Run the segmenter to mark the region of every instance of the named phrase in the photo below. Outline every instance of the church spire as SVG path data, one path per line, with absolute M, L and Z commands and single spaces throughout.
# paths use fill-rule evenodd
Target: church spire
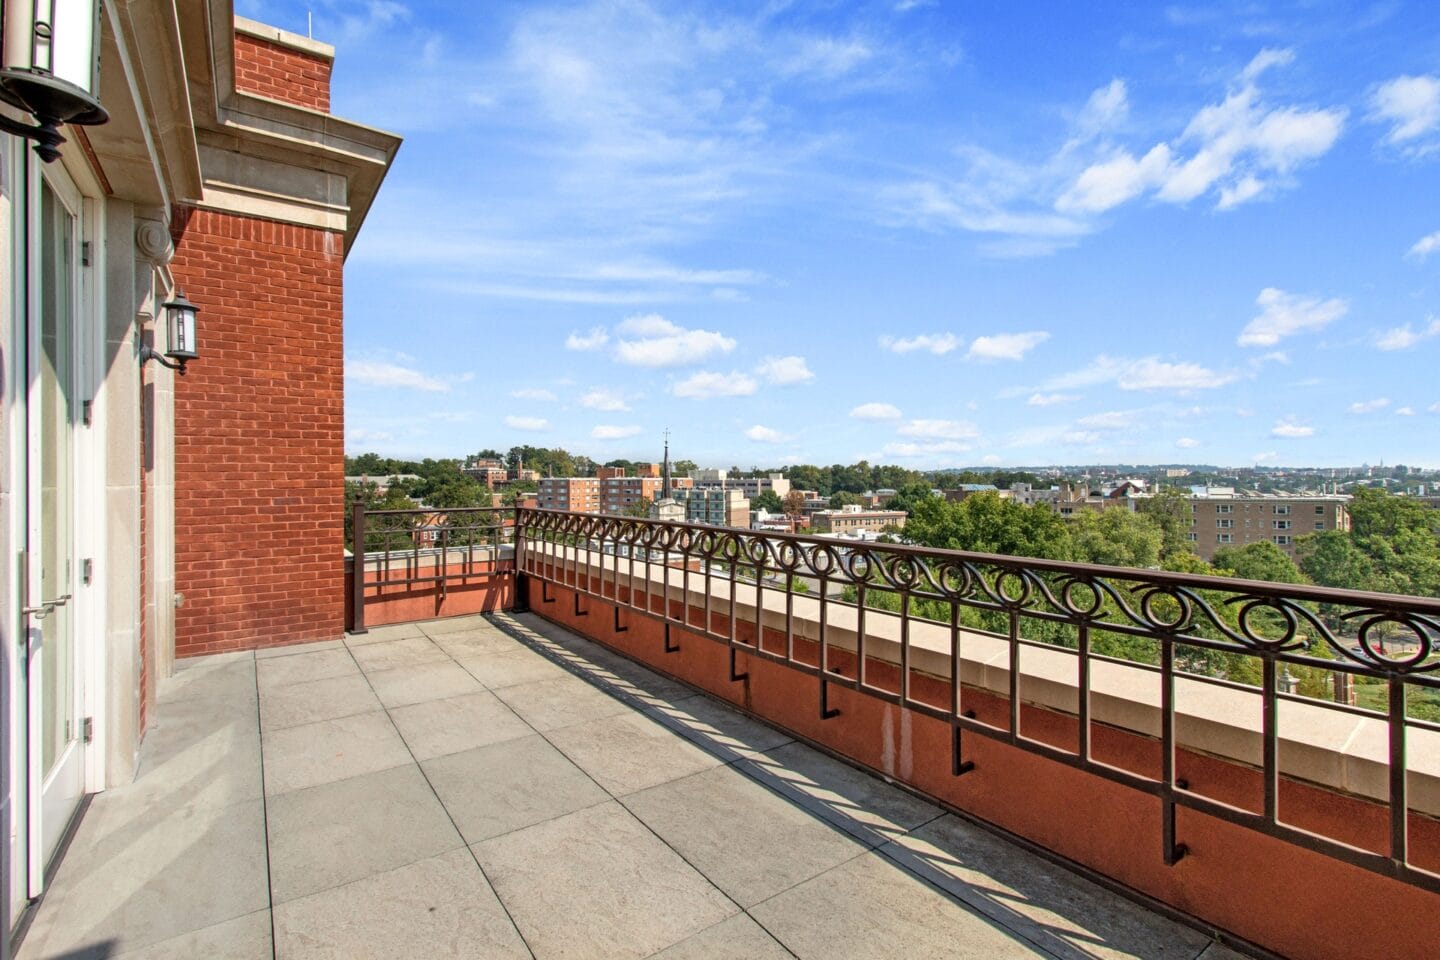
M 669 498 L 672 494 L 672 488 L 668 445 L 669 429 L 667 428 L 664 433 L 665 438 L 664 447 L 664 453 L 662 471 L 662 499 Z

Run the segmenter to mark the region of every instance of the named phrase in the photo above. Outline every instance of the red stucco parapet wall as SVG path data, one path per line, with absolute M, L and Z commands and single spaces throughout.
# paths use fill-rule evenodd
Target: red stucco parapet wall
M 677 627 L 669 632 L 677 652 L 664 653 L 664 626 L 656 620 L 624 611 L 620 634 L 610 604 L 587 595 L 577 617 L 573 590 L 558 583 L 561 571 L 551 567 L 548 587 L 531 577 L 526 596 L 532 611 L 650 667 L 686 682 L 921 792 L 1038 844 L 1135 890 L 1283 956 L 1319 960 L 1429 958 L 1437 955 L 1430 922 L 1440 904 L 1436 894 L 1185 808 L 1178 811 L 1178 837 L 1190 850 L 1173 868 L 1160 857 L 1159 801 L 1149 795 L 980 735 L 965 738 L 965 754 L 977 767 L 962 777 L 952 776 L 948 723 L 832 685 L 829 704 L 839 715 L 821 720 L 817 681 L 801 672 L 739 652 L 735 667 L 744 680 L 731 683 L 727 647 Z M 1287 822 L 1372 850 L 1385 849 L 1385 810 L 1375 804 L 1290 781 L 1281 781 L 1281 806 Z M 1261 791 L 1258 772 L 1182 749 L 1176 770 L 1195 788 L 1216 799 L 1255 809 Z M 1150 776 L 1158 775 L 1159 745 L 1145 737 L 1095 725 L 1092 746 L 1097 759 Z M 1074 720 L 1028 706 L 1021 709 L 1025 735 L 1074 750 Z M 1410 818 L 1412 859 L 1426 870 L 1440 868 L 1440 823 L 1417 814 Z M 986 723 L 1004 724 L 1008 702 L 966 687 L 965 702 Z M 912 687 L 912 696 L 936 705 L 948 702 L 948 684 L 931 679 Z M 670 617 L 704 624 L 705 609 L 671 601 Z M 871 682 L 895 688 L 898 672 L 871 660 Z M 832 649 L 831 664 L 853 677 L 853 657 Z M 756 642 L 753 623 L 735 623 L 740 642 Z M 710 629 L 723 635 L 730 627 L 722 612 L 712 611 Z M 766 648 L 784 649 L 784 634 L 766 630 Z M 658 612 L 664 608 L 661 597 L 640 595 L 636 602 Z M 591 579 L 590 592 L 609 587 Z
M 237 90 L 328 113 L 330 109 L 330 85 L 333 62 L 329 59 L 236 31 L 235 40 L 235 85 Z
M 183 656 L 339 637 L 343 629 L 343 471 L 342 234 L 331 231 L 206 210 L 182 209 L 175 213 L 176 254 L 171 266 L 178 285 L 199 308 L 200 357 L 176 383 L 176 588 L 185 598 L 176 613 L 176 655 Z

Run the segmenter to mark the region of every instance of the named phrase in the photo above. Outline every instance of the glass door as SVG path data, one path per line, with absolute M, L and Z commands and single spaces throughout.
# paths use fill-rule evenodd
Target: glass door
M 29 883 L 32 898 L 43 888 L 44 872 L 83 796 L 84 750 L 78 668 L 71 602 L 74 596 L 76 371 L 75 335 L 80 239 L 80 198 L 62 171 L 45 171 L 31 196 L 32 280 L 27 336 L 27 522 L 25 606 L 27 640 Z

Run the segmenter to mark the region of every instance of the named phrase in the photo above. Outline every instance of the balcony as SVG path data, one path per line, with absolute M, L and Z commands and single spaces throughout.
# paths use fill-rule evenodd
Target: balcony
M 1422 917 L 1440 889 L 1440 727 L 1426 713 L 1436 698 L 1440 600 L 1376 595 L 536 510 L 356 511 L 348 584 L 353 629 L 343 640 L 191 660 L 166 685 L 135 784 L 96 798 L 20 956 L 335 956 L 953 956 L 958 944 L 974 956 L 1328 957 L 1432 955 Z M 156 839 L 134 843 L 134 824 Z
M 42 957 L 747 957 L 953 956 L 957 943 L 971 956 L 1233 958 L 1205 932 L 1160 915 L 770 727 L 528 613 L 389 626 L 333 642 L 189 660 L 166 685 L 135 784 L 95 798 L 19 956 Z

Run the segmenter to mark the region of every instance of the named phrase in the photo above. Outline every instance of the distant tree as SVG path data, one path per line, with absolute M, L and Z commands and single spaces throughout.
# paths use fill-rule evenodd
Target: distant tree
M 696 462 L 692 460 L 685 459 L 683 460 L 677 460 L 672 462 L 672 471 L 673 475 L 679 477 L 688 476 L 688 474 L 698 469 Z
M 1302 537 L 1296 542 L 1299 568 L 1316 583 L 1324 586 L 1364 590 L 1376 590 L 1379 577 L 1374 560 L 1359 546 L 1348 532 L 1334 530 L 1315 533 Z
M 829 502 L 830 509 L 840 509 L 848 506 L 861 504 L 861 501 L 859 497 L 848 491 L 844 490 L 840 490 L 830 497 Z
M 920 502 L 936 497 L 929 483 L 921 481 L 908 483 L 898 488 L 897 494 L 886 503 L 886 508 L 892 510 L 902 510 L 908 514 L 913 512 Z
M 479 483 L 466 477 L 460 479 L 452 480 L 436 488 L 425 497 L 425 502 L 428 506 L 440 509 L 464 508 L 490 505 L 491 500 L 489 491 Z
M 805 496 L 798 490 L 792 490 L 785 497 L 783 501 L 783 509 L 786 516 L 793 518 L 797 518 L 803 515 L 805 504 Z
M 1070 521 L 1070 531 L 1075 560 L 1086 562 L 1136 568 L 1152 568 L 1160 565 L 1163 536 L 1160 526 L 1150 516 L 1118 508 L 1096 511 L 1084 511 Z
M 1191 527 L 1193 515 L 1189 498 L 1176 487 L 1165 487 L 1160 489 L 1151 497 L 1140 501 L 1138 510 L 1157 524 L 1162 536 L 1160 555 L 1162 564 L 1179 555 L 1194 553 L 1188 537 Z
M 782 498 L 773 490 L 766 490 L 751 499 L 751 507 L 755 510 L 764 510 L 772 514 L 778 514 L 784 512 L 784 504 Z
M 919 501 L 907 522 L 904 533 L 912 542 L 936 548 L 1064 560 L 1071 559 L 1072 550 L 1067 522 L 1045 506 L 1026 506 L 1009 499 L 1003 500 L 994 491 L 970 496 L 959 502 L 936 497 Z
M 625 516 L 637 518 L 649 518 L 652 505 L 652 500 L 647 497 L 641 497 L 637 502 L 631 505 L 627 506 L 623 512 Z
M 1223 547 L 1217 550 L 1211 562 L 1218 572 L 1241 579 L 1265 581 L 1275 583 L 1305 584 L 1311 581 L 1287 554 L 1274 544 L 1267 541 L 1258 541 L 1238 547 Z
M 823 496 L 827 496 L 831 493 L 828 474 L 822 474 L 820 468 L 810 465 L 796 465 L 788 468 L 785 472 L 793 487 L 804 490 L 816 490 Z

